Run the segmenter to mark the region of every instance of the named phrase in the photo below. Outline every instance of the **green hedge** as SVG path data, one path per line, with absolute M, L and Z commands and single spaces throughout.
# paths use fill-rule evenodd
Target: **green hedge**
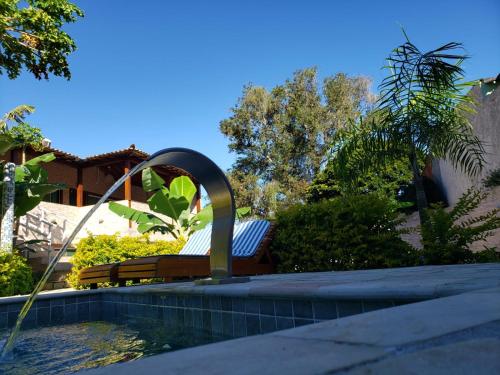
M 181 239 L 173 241 L 151 241 L 147 235 L 136 237 L 120 237 L 117 235 L 91 235 L 88 237 L 81 239 L 76 248 L 76 252 L 72 259 L 73 266 L 71 272 L 67 278 L 68 283 L 75 288 L 83 288 L 78 282 L 78 274 L 81 269 L 95 265 L 117 262 L 140 257 L 156 255 L 171 254 L 178 254 L 184 245 L 186 240 Z
M 277 231 L 271 247 L 273 255 L 277 257 L 279 272 L 297 272 L 364 269 L 414 265 L 416 261 L 415 250 L 400 238 L 396 228 L 400 221 L 395 205 L 388 199 L 374 193 L 362 195 L 344 196 L 311 204 L 295 206 L 285 211 L 278 213 L 276 219 Z
M 4 251 L 0 251 L 0 297 L 30 293 L 33 287 L 33 283 L 32 270 L 28 265 L 24 257 L 16 254 L 12 254 Z

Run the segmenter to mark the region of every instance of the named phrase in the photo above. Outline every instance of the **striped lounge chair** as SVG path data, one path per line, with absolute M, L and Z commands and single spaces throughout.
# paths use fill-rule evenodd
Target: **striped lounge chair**
M 124 261 L 120 263 L 102 265 L 86 268 L 81 271 L 79 279 L 81 284 L 90 284 L 91 288 L 97 288 L 97 283 L 108 282 L 117 282 L 123 286 L 127 280 L 138 282 L 142 279 L 160 278 L 167 282 L 178 279 L 203 278 L 210 275 L 210 269 L 209 260 L 211 233 L 212 228 L 209 226 L 202 230 L 195 232 L 188 241 L 178 255 L 165 255 L 145 257 Z M 272 273 L 275 269 L 269 251 L 269 246 L 273 233 L 273 226 L 266 220 L 254 220 L 235 223 L 233 238 L 233 275 L 251 275 Z

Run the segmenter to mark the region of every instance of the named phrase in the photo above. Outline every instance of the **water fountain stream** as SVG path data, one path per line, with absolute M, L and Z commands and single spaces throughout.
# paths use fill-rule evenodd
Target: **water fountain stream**
M 0 359 L 4 360 L 11 353 L 25 317 L 29 311 L 37 296 L 43 288 L 61 258 L 65 254 L 68 247 L 88 220 L 103 203 L 130 177 L 146 168 L 161 165 L 169 165 L 177 167 L 193 175 L 205 188 L 212 203 L 213 213 L 213 221 L 211 241 L 210 268 L 212 277 L 210 282 L 216 283 L 223 282 L 231 282 L 231 269 L 232 243 L 235 209 L 233 193 L 230 185 L 225 175 L 214 162 L 199 152 L 183 148 L 169 148 L 157 152 L 141 163 L 137 165 L 117 181 L 111 187 L 77 225 L 55 257 L 51 261 L 40 280 L 30 295 L 19 313 L 16 323 L 3 347 Z M 238 282 L 245 281 L 240 279 L 233 279 Z

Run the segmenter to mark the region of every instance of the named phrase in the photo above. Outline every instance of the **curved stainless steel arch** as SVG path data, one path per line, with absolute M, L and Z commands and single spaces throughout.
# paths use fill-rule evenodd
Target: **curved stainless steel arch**
M 127 178 L 132 176 L 146 168 L 161 165 L 171 165 L 186 171 L 195 177 L 205 188 L 211 200 L 213 209 L 213 221 L 211 241 L 210 266 L 212 279 L 200 280 L 199 284 L 213 284 L 250 281 L 248 277 L 231 278 L 232 270 L 232 241 L 235 216 L 235 208 L 233 192 L 225 175 L 215 163 L 207 157 L 196 151 L 184 148 L 168 148 L 157 152 L 131 170 L 117 181 L 112 186 L 83 218 L 68 237 L 60 250 L 47 267 L 44 273 L 20 311 L 15 325 L 1 352 L 0 359 L 8 355 L 13 347 L 22 323 L 38 294 L 43 288 L 61 258 L 66 253 L 67 249 L 83 226 L 99 207 L 108 199 L 110 195 L 124 183 Z
M 140 164 L 140 168 L 134 172 L 134 174 L 146 168 L 161 165 L 171 165 L 184 170 L 194 176 L 206 190 L 211 201 L 213 210 L 213 219 L 211 239 L 210 266 L 212 279 L 224 279 L 232 276 L 232 245 L 233 231 L 235 216 L 235 207 L 233 191 L 224 173 L 212 160 L 200 153 L 193 150 L 182 148 L 168 148 L 157 152 L 144 162 Z

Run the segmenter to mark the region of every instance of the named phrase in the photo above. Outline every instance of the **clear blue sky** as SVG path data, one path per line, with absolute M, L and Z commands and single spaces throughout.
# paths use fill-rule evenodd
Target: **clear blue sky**
M 121 0 L 89 1 L 77 0 L 77 4 L 86 12 L 85 18 L 66 28 L 76 41 L 79 50 L 70 57 L 73 78 L 68 82 L 61 78 L 52 77 L 49 81 L 37 81 L 27 74 L 11 82 L 4 76 L 0 78 L 0 113 L 4 112 L 20 103 L 34 104 L 38 110 L 30 119 L 31 123 L 41 128 L 57 148 L 82 156 L 124 148 L 132 143 L 150 153 L 166 147 L 181 146 L 196 149 L 210 156 L 223 168 L 229 167 L 235 157 L 228 152 L 226 139 L 218 131 L 219 122 L 230 114 L 230 108 L 241 94 L 243 85 L 250 82 L 270 88 L 282 82 L 296 70 L 304 67 L 317 66 L 321 77 L 339 72 L 372 77 L 376 86 L 384 75 L 380 68 L 391 49 L 404 41 L 398 25 L 404 26 L 414 43 L 422 49 L 429 49 L 450 41 L 463 42 L 471 58 L 465 65 L 468 80 L 500 74 L 500 0 L 337 1 L 291 0 L 170 1 L 158 0 L 128 1 Z

